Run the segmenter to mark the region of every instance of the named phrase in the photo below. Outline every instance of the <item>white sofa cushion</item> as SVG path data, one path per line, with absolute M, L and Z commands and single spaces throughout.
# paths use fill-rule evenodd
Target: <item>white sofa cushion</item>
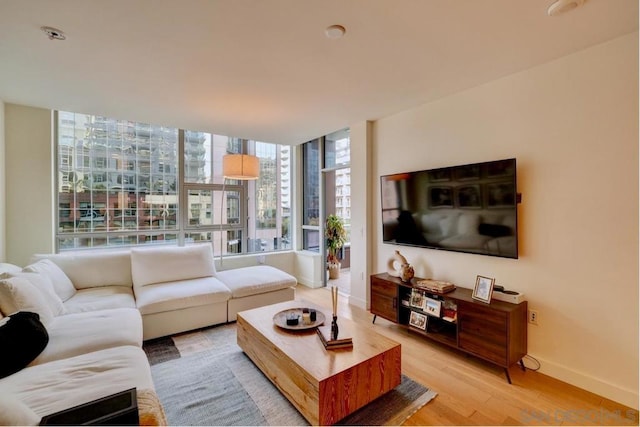
M 103 287 L 87 288 L 78 290 L 76 294 L 64 303 L 65 308 L 67 313 L 76 313 L 99 310 L 121 308 L 136 308 L 135 299 L 133 293 L 133 289 L 129 286 L 101 286 Z
M 52 283 L 49 277 L 47 276 L 36 273 L 29 273 L 20 271 L 18 272 L 0 274 L 0 279 L 15 277 L 21 277 L 26 279 L 42 293 L 54 316 L 56 316 L 67 313 L 62 301 L 55 291 Z
M 214 277 L 205 277 L 194 279 L 178 281 L 166 283 L 161 283 L 134 288 L 136 299 L 136 304 L 142 315 L 176 310 L 228 301 L 231 296 L 231 292 L 221 281 Z
M 5 426 L 35 426 L 39 424 L 41 419 L 34 411 L 14 396 L 8 393 L 0 392 L 0 425 Z
M 75 294 L 76 290 L 71 281 L 61 269 L 54 263 L 51 260 L 43 259 L 27 266 L 22 270 L 26 272 L 39 273 L 49 277 L 58 296 L 64 301 L 68 300 L 70 298 Z
M 131 346 L 122 346 L 89 353 L 26 368 L 0 380 L 0 389 L 13 395 L 34 411 L 40 417 L 66 409 L 131 388 L 154 390 L 149 364 L 142 348 Z
M 46 301 L 46 297 L 33 285 L 27 279 L 20 277 L 11 277 L 13 278 L 0 279 L 0 310 L 7 316 L 19 311 L 25 311 L 34 312 L 38 314 L 43 325 L 48 326 L 54 317 L 50 307 Z
M 88 288 L 107 286 L 132 286 L 131 267 L 130 252 L 119 250 L 117 251 L 93 251 L 77 253 L 51 254 L 37 254 L 32 257 L 33 260 L 40 260 L 47 259 L 51 261 L 61 268 L 77 290 Z
M 139 311 L 133 308 L 121 308 L 119 309 L 103 310 L 65 315 L 54 318 L 47 328 L 49 336 L 49 343 L 40 355 L 29 364 L 31 366 L 75 356 L 96 351 L 126 345 L 142 347 L 142 320 Z
M 228 270 L 218 272 L 217 276 L 231 291 L 233 298 L 237 298 L 264 293 L 296 286 L 297 282 L 295 277 L 283 271 L 271 266 L 263 265 L 254 266 Z
M 214 262 L 212 245 L 208 244 L 198 244 L 193 246 L 179 247 L 135 248 L 131 249 L 131 268 L 133 283 L 136 288 L 153 284 L 215 276 L 216 272 Z

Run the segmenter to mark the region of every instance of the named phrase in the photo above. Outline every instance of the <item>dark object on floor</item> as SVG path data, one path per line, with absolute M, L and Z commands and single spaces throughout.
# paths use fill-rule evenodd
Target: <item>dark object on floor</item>
M 137 404 L 137 397 L 136 388 L 127 390 L 99 399 L 43 417 L 40 424 L 41 425 L 139 425 L 139 416 Z

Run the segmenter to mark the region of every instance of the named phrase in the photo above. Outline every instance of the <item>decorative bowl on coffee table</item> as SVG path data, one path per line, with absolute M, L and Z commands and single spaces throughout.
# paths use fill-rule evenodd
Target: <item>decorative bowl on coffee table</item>
M 325 320 L 325 315 L 321 312 L 316 310 L 316 320 L 309 323 L 303 323 L 303 312 L 304 308 L 292 308 L 290 309 L 283 310 L 273 315 L 273 321 L 275 325 L 284 329 L 291 330 L 305 330 L 315 328 L 323 324 Z M 287 319 L 290 319 L 298 315 L 298 324 L 288 324 Z

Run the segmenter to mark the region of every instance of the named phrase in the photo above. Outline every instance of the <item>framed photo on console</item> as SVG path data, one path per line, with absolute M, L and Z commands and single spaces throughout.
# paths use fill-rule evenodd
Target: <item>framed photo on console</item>
M 410 301 L 410 306 L 415 308 L 424 309 L 424 299 L 425 297 L 423 292 L 419 290 L 414 288 L 412 291 Z
M 423 314 L 419 313 L 415 311 L 411 311 L 410 319 L 409 320 L 409 324 L 414 327 L 418 328 L 422 330 L 426 330 L 427 324 L 427 316 Z
M 424 311 L 428 314 L 436 317 L 440 317 L 441 309 L 441 301 L 427 297 L 425 299 L 425 307 Z
M 477 277 L 475 286 L 472 294 L 472 298 L 476 300 L 481 301 L 485 303 L 490 303 L 494 285 L 495 283 L 495 278 L 490 278 L 478 275 Z

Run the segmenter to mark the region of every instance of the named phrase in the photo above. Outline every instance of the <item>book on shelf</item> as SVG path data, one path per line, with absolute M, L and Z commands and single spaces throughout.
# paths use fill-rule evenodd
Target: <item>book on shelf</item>
M 331 340 L 331 330 L 330 326 L 320 326 L 315 329 L 324 347 L 328 350 L 330 349 L 351 348 L 353 347 L 353 342 L 351 337 L 339 338 L 335 340 Z
M 450 282 L 430 279 L 422 279 L 417 281 L 416 282 L 416 287 L 430 292 L 437 293 L 447 293 L 452 291 L 456 289 L 456 286 Z

